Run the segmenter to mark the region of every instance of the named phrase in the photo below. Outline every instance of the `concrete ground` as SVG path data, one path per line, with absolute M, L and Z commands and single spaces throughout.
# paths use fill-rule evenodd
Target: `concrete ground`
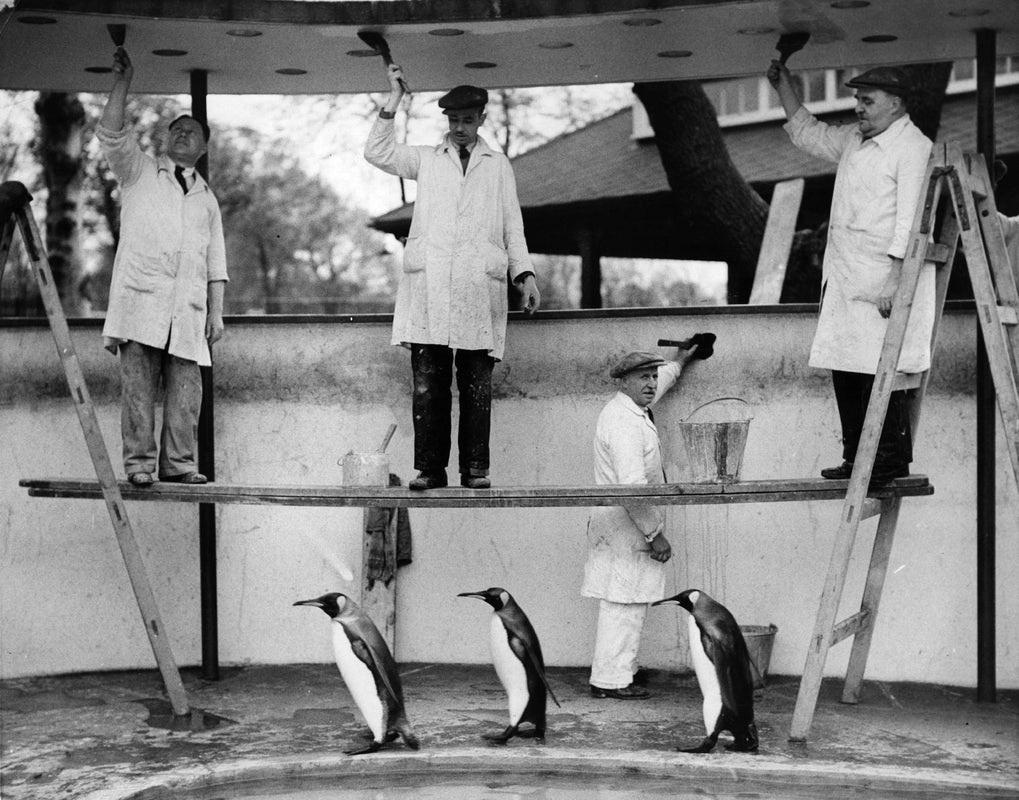
M 808 743 L 794 744 L 786 741 L 799 678 L 771 676 L 755 708 L 762 747 L 758 755 L 734 754 L 720 746 L 708 755 L 677 754 L 676 745 L 695 745 L 703 736 L 699 693 L 694 676 L 653 672 L 648 686 L 654 697 L 643 701 L 596 700 L 588 693 L 586 669 L 551 669 L 549 679 L 563 707 L 549 703 L 549 732 L 544 747 L 518 738 L 505 747 L 488 747 L 478 736 L 505 726 L 505 696 L 491 666 L 401 664 L 408 711 L 423 746 L 415 753 L 398 743 L 376 754 L 351 758 L 342 751 L 362 745 L 365 727 L 333 665 L 255 666 L 225 669 L 219 682 L 206 681 L 186 669 L 184 678 L 195 713 L 175 726 L 157 672 L 125 672 L 17 679 L 0 682 L 2 719 L 2 795 L 5 800 L 93 799 L 146 798 L 181 797 L 170 790 L 271 775 L 297 779 L 317 774 L 494 770 L 531 772 L 555 770 L 718 778 L 747 791 L 748 781 L 776 781 L 817 790 L 799 796 L 886 797 L 903 787 L 930 798 L 938 791 L 978 797 L 1019 797 L 1019 692 L 1000 692 L 997 704 L 976 704 L 971 690 L 929 685 L 866 682 L 861 705 L 839 704 L 840 682 L 825 681 Z M 850 793 L 832 795 L 829 788 L 837 783 Z

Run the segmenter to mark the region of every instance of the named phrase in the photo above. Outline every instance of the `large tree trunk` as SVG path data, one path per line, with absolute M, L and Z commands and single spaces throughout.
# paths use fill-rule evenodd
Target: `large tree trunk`
M 728 263 L 728 303 L 746 303 L 749 298 L 769 207 L 744 180 L 730 160 L 717 120 L 715 109 L 697 81 L 634 84 L 634 90 L 646 109 L 653 129 L 669 185 L 681 204 L 683 219 L 677 220 L 676 235 L 683 237 L 685 228 L 702 238 L 717 244 L 717 259 Z
M 80 314 L 84 310 L 78 284 L 81 272 L 79 234 L 82 205 L 82 145 L 85 111 L 77 96 L 71 94 L 41 92 L 34 107 L 39 120 L 39 134 L 36 146 L 48 194 L 46 206 L 46 247 L 51 270 L 66 313 L 70 315 Z
M 916 89 L 909 103 L 909 112 L 911 120 L 930 140 L 935 140 L 939 127 L 946 90 L 952 68 L 952 62 L 938 62 L 903 66 L 902 68 L 908 75 L 912 84 Z

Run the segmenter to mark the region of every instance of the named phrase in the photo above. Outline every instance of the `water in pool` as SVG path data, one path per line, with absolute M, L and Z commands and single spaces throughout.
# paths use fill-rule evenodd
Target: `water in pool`
M 720 782 L 705 778 L 667 778 L 631 775 L 552 774 L 536 772 L 511 774 L 475 773 L 448 774 L 442 773 L 321 778 L 234 784 L 174 796 L 186 800 L 666 800 L 818 800 L 890 800 L 894 798 L 917 800 L 957 800 L 965 795 L 925 790 L 877 790 L 832 784 L 786 786 L 755 781 Z

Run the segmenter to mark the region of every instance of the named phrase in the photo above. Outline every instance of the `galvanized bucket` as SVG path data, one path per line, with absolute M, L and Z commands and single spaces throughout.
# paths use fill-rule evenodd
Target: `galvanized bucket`
M 777 625 L 771 624 L 767 626 L 759 625 L 741 625 L 740 629 L 744 638 L 750 658 L 756 668 L 756 672 L 753 689 L 760 689 L 764 687 L 777 629 Z
M 748 402 L 738 397 L 722 397 L 709 401 L 694 409 L 678 427 L 683 440 L 692 483 L 729 483 L 738 481 L 751 417 L 748 411 L 742 419 L 736 420 L 690 421 L 695 414 L 710 405 L 724 401 L 736 401 L 750 408 Z

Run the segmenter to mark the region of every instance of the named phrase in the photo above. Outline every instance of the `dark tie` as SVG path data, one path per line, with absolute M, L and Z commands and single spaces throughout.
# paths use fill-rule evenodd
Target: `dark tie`
M 464 173 L 466 173 L 467 166 L 470 158 L 470 152 L 465 145 L 459 148 L 459 156 L 461 161 L 461 165 Z
M 174 174 L 177 180 L 186 195 L 188 192 L 188 185 L 187 180 L 183 173 L 183 168 L 179 165 L 175 166 Z
M 646 408 L 646 413 L 648 417 L 652 424 L 654 424 L 654 417 L 653 413 L 650 408 Z

